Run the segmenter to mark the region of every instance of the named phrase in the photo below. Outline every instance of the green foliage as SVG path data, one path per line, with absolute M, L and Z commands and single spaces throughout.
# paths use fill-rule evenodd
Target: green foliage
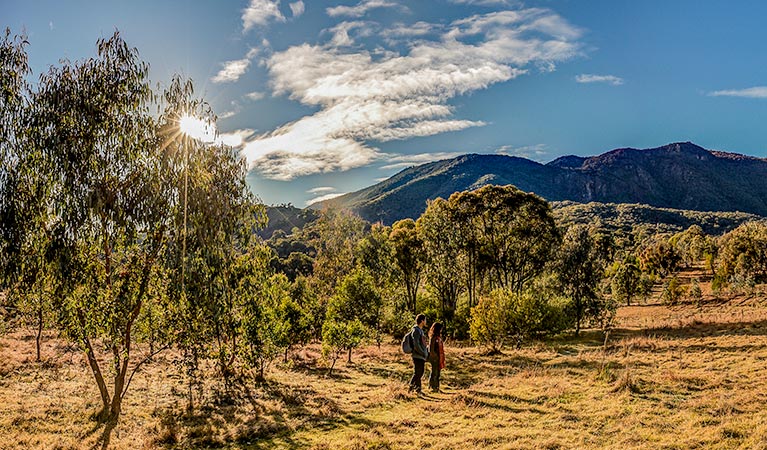
M 700 307 L 703 296 L 701 288 L 698 279 L 693 279 L 687 293 L 689 298 L 695 302 Z
M 248 250 L 254 229 L 263 223 L 263 212 L 247 189 L 243 161 L 228 147 L 201 144 L 180 134 L 179 118 L 186 113 L 213 120 L 209 106 L 194 98 L 192 84 L 176 77 L 160 96 L 154 94 L 148 79 L 148 65 L 117 35 L 97 41 L 98 56 L 75 64 L 66 60 L 42 75 L 34 93 L 21 81 L 28 72 L 23 39 L 11 40 L 7 34 L 0 46 L 1 119 L 2 127 L 0 180 L 2 225 L 0 231 L 2 282 L 24 289 L 17 302 L 25 312 L 49 319 L 83 349 L 103 403 L 100 419 L 116 422 L 133 375 L 150 356 L 173 343 L 178 344 L 187 358 L 189 373 L 194 372 L 198 359 L 211 354 L 217 357 L 224 375 L 231 364 L 241 318 L 236 308 L 234 266 L 239 254 Z M 144 360 L 135 359 L 135 343 L 146 343 L 149 351 Z
M 612 270 L 611 285 L 611 292 L 614 299 L 619 302 L 624 302 L 628 305 L 631 305 L 631 300 L 639 293 L 640 289 L 641 272 L 639 268 L 638 260 L 633 255 L 629 255 L 621 262 L 616 262 Z
M 641 252 L 639 256 L 640 264 L 642 271 L 663 277 L 670 275 L 678 269 L 681 257 L 675 247 L 668 242 L 663 236 L 658 236 L 649 242 Z
M 430 290 L 439 301 L 443 316 L 448 316 L 454 311 L 459 295 L 464 288 L 464 275 L 467 269 L 464 255 L 461 249 L 461 241 L 452 218 L 449 203 L 443 199 L 439 198 L 429 203 L 426 210 L 416 223 L 418 234 L 422 242 L 426 264 L 425 269 L 425 280 Z
M 752 286 L 756 283 L 767 281 L 767 224 L 760 222 L 750 222 L 744 224 L 727 234 L 721 237 L 719 244 L 719 261 L 717 273 L 729 282 L 734 283 L 742 287 Z
M 344 278 L 339 286 L 337 294 L 329 300 L 326 315 L 326 322 L 345 324 L 358 321 L 371 331 L 366 335 L 375 335 L 376 339 L 380 339 L 380 331 L 382 319 L 382 300 L 374 285 L 373 279 L 365 270 L 357 269 Z M 351 361 L 351 351 L 348 357 Z M 323 326 L 323 337 L 324 335 L 324 324 Z
M 558 333 L 566 329 L 570 321 L 567 316 L 568 302 L 565 298 L 558 297 L 550 298 L 539 290 L 533 290 L 516 293 L 497 288 L 488 296 L 482 297 L 477 305 L 471 311 L 470 335 L 473 341 L 488 348 L 494 352 L 500 351 L 507 342 L 514 342 L 518 348 L 524 340 L 533 337 L 540 337 Z
M 555 264 L 557 276 L 561 291 L 573 302 L 576 336 L 579 332 L 582 324 L 586 320 L 596 318 L 600 316 L 605 305 L 599 291 L 599 285 L 604 274 L 604 262 L 601 257 L 599 250 L 589 228 L 581 225 L 576 225 L 568 229 L 558 253 L 558 257 Z
M 291 336 L 291 329 L 300 331 L 302 324 L 301 314 L 294 315 L 291 309 L 290 284 L 284 276 L 279 275 L 269 276 L 267 270 L 268 252 L 262 248 L 250 252 L 239 258 L 237 275 L 239 280 L 235 293 L 236 303 L 236 317 L 238 321 L 238 331 L 242 338 L 239 342 L 239 351 L 248 367 L 258 369 L 257 379 L 263 380 L 265 371 L 273 360 L 292 344 L 291 339 L 299 339 L 299 336 Z
M 52 215 L 46 220 L 51 241 L 47 254 L 53 262 L 57 289 L 57 313 L 66 332 L 85 352 L 102 398 L 104 418 L 115 420 L 119 417 L 122 397 L 129 384 L 130 347 L 138 328 L 133 328 L 146 305 L 155 299 L 148 295 L 160 269 L 160 255 L 169 229 L 168 202 L 163 183 L 168 177 L 158 146 L 155 122 L 150 111 L 151 89 L 147 78 L 148 66 L 138 59 L 138 53 L 117 35 L 98 41 L 98 57 L 74 64 L 65 61 L 61 67 L 53 67 L 41 76 L 38 90 L 32 98 L 34 105 L 33 126 L 40 131 L 36 141 L 53 187 L 38 201 Z M 114 396 L 107 389 L 100 361 L 96 358 L 94 342 L 103 342 L 111 357 Z
M 616 236 L 625 236 L 631 234 L 636 226 L 640 224 L 648 227 L 650 234 L 662 234 L 682 232 L 694 226 L 700 228 L 706 235 L 720 235 L 731 230 L 748 221 L 759 220 L 760 216 L 740 212 L 718 211 L 697 211 L 656 207 L 643 204 L 611 203 L 590 202 L 585 204 L 570 201 L 552 202 L 554 214 L 559 222 L 566 226 L 574 224 L 591 225 L 598 224 L 608 229 Z
M 405 309 L 413 313 L 417 312 L 417 295 L 426 260 L 426 255 L 423 242 L 415 223 L 412 219 L 404 219 L 393 224 L 389 238 L 391 244 L 396 277 L 405 288 L 406 296 Z
M 355 257 L 356 244 L 365 236 L 366 222 L 349 212 L 333 210 L 322 211 L 320 218 L 307 227 L 304 231 L 308 238 L 310 243 L 317 251 L 314 267 L 314 279 L 317 284 L 317 291 L 320 296 L 329 297 L 335 292 L 337 284 L 356 266 Z
M 663 287 L 661 295 L 661 299 L 664 304 L 670 305 L 674 305 L 678 303 L 680 299 L 684 296 L 686 292 L 686 288 L 682 286 L 679 280 L 676 276 L 672 276 L 665 281 Z
M 697 225 L 693 225 L 683 232 L 676 234 L 670 238 L 669 242 L 674 248 L 680 257 L 681 261 L 685 266 L 689 267 L 696 262 L 702 260 L 706 251 L 710 249 L 711 242 L 703 232 L 702 228 Z
M 453 194 L 448 202 L 451 208 L 454 225 L 459 230 L 467 227 L 472 231 L 462 233 L 460 241 L 464 254 L 470 256 L 474 247 L 479 250 L 478 256 L 486 266 L 493 286 L 520 292 L 533 279 L 542 273 L 560 239 L 549 204 L 544 200 L 536 195 L 524 192 L 512 186 L 500 186 L 488 185 L 477 190 Z
M 344 352 L 348 352 L 349 356 L 349 362 L 351 362 L 351 351 L 359 346 L 368 335 L 367 328 L 360 320 L 356 319 L 348 321 L 341 321 L 330 318 L 323 323 L 322 340 L 322 350 L 325 357 L 330 359 L 332 363 L 329 369 L 329 375 L 331 374 L 336 362 Z
M 326 304 L 320 302 L 318 297 L 309 280 L 305 277 L 299 276 L 292 284 L 290 290 L 290 295 L 293 300 L 301 309 L 304 313 L 307 324 L 309 336 L 307 342 L 313 338 L 321 339 L 322 326 L 325 316 Z

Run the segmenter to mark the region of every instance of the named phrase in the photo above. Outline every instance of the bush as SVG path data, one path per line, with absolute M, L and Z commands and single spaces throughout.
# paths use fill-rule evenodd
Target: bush
M 481 298 L 477 306 L 471 309 L 470 334 L 473 341 L 488 348 L 493 352 L 499 352 L 507 342 L 512 341 L 518 348 L 524 340 L 534 337 L 542 337 L 563 331 L 572 322 L 568 314 L 568 303 L 565 299 L 557 297 L 549 298 L 537 291 L 528 291 L 520 293 L 514 293 L 502 290 L 495 290 L 489 296 Z
M 661 298 L 664 304 L 670 305 L 674 305 L 685 295 L 686 291 L 685 287 L 682 286 L 677 277 L 670 277 L 664 284 L 662 293 Z
M 688 297 L 696 303 L 696 305 L 700 306 L 702 299 L 702 291 L 698 279 L 693 279 L 693 280 L 688 291 Z
M 351 350 L 359 346 L 368 334 L 364 325 L 357 319 L 349 321 L 344 321 L 329 319 L 323 325 L 322 338 L 323 336 L 322 348 L 323 356 L 331 360 L 332 363 L 328 373 L 331 374 L 336 362 L 344 352 L 348 351 L 349 357 L 349 362 L 351 362 Z

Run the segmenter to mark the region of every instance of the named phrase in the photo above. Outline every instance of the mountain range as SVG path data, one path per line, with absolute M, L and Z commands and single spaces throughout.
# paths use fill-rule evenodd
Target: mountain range
M 560 201 L 645 204 L 656 207 L 703 211 L 736 211 L 767 216 L 767 159 L 726 152 L 707 150 L 690 142 L 682 142 L 649 149 L 620 148 L 592 157 L 564 156 L 544 164 L 519 157 L 494 154 L 470 154 L 408 168 L 375 185 L 312 205 L 314 209 L 329 207 L 348 208 L 369 221 L 389 224 L 404 218 L 417 218 L 426 209 L 427 201 L 438 197 L 447 198 L 454 192 L 476 189 L 488 184 L 513 185 L 524 191 L 532 192 L 550 201 Z

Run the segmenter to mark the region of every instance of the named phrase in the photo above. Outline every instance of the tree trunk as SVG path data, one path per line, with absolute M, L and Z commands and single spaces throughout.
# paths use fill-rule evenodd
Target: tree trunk
M 110 411 L 110 405 L 111 401 L 110 396 L 91 343 L 88 337 L 84 335 L 84 331 L 82 336 L 81 334 L 81 341 L 85 348 L 86 357 L 98 387 L 102 402 L 102 409 L 97 415 L 97 420 L 100 422 L 105 422 L 108 418 Z M 83 331 L 85 330 L 85 319 L 83 311 L 78 309 L 77 315 Z
M 347 363 L 350 364 L 352 363 L 352 358 L 351 360 L 352 354 L 352 348 L 349 348 L 348 351 L 348 358 Z
M 41 337 L 44 323 L 43 318 L 43 311 L 40 307 L 37 312 L 38 325 L 37 329 L 36 338 L 36 361 L 39 362 L 41 361 Z
M 337 358 L 334 357 L 332 361 L 332 363 L 330 367 L 328 372 L 328 376 L 332 376 L 332 372 L 336 362 Z

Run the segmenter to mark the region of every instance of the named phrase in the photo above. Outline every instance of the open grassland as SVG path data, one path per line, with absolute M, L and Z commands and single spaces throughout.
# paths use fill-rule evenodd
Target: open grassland
M 616 448 L 767 448 L 767 302 L 762 295 L 738 296 L 725 300 L 705 300 L 702 305 L 665 306 L 652 304 L 620 308 L 618 325 L 605 350 L 601 332 L 588 331 L 579 339 L 563 338 L 488 357 L 476 348 L 448 345 L 443 393 L 416 396 L 405 389 L 411 365 L 394 344 L 367 347 L 356 352 L 351 366 L 339 361 L 332 377 L 328 377 L 316 346 L 296 352 L 288 364 L 279 364 L 270 371 L 267 383 L 239 382 L 231 401 L 215 393 L 216 384 L 205 386 L 206 400 L 191 417 L 184 414 L 186 385 L 169 352 L 157 358 L 136 376 L 125 403 L 122 420 L 112 434 L 111 448 L 313 448 L 317 449 L 408 448 Z M 45 338 L 43 363 L 34 363 L 34 339 L 31 331 L 17 330 L 0 339 L 0 448 L 89 448 L 96 444 L 101 432 L 89 416 L 98 408 L 98 395 L 80 352 L 52 336 Z

